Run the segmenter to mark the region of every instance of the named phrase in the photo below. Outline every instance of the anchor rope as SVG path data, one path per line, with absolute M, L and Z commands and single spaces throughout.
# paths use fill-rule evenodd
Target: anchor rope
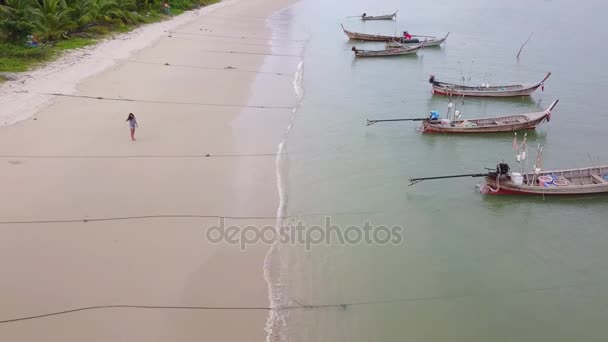
M 50 219 L 30 220 L 0 221 L 0 225 L 35 224 L 66 223 L 84 223 L 95 222 L 118 221 L 156 219 L 188 219 L 192 218 L 209 219 L 247 220 L 269 220 L 286 219 L 310 217 L 349 216 L 376 215 L 387 214 L 383 212 L 336 212 L 332 213 L 300 213 L 291 215 L 277 216 L 258 216 L 214 215 L 190 214 L 167 214 L 147 215 L 95 217 L 85 218 Z
M 247 154 L 203 154 L 181 155 L 0 155 L 0 158 L 7 158 L 38 159 L 129 159 L 133 158 L 137 159 L 156 158 L 225 158 L 248 157 L 275 157 L 281 155 L 285 155 L 288 153 L 284 152 L 282 153 L 269 153 Z
M 299 304 L 273 307 L 267 306 L 165 306 L 143 305 L 128 305 L 124 304 L 89 306 L 47 313 L 0 320 L 0 324 L 5 324 L 37 319 L 68 314 L 85 311 L 109 309 L 129 309 L 152 310 L 177 310 L 200 311 L 222 310 L 226 311 L 277 311 L 302 310 L 339 308 L 344 310 L 350 307 L 414 302 L 463 299 L 484 296 L 509 295 L 513 295 L 560 290 L 566 288 L 573 288 L 581 286 L 576 284 L 561 286 L 553 286 L 537 288 L 517 289 L 492 293 L 475 293 L 452 295 L 446 295 L 388 300 L 367 301 L 333 304 L 309 305 Z
M 172 67 L 177 67 L 197 69 L 210 70 L 226 71 L 239 72 L 253 73 L 258 74 L 265 74 L 281 76 L 287 76 L 291 77 L 292 76 L 284 73 L 265 71 L 258 71 L 252 70 L 240 69 L 233 67 L 227 67 L 221 68 L 190 65 L 179 64 L 161 63 L 150 62 L 133 60 L 124 60 L 130 63 L 142 64 L 151 65 L 160 65 Z
M 111 101 L 134 102 L 148 103 L 165 104 L 190 105 L 194 105 L 216 107 L 248 108 L 265 109 L 290 109 L 292 110 L 296 107 L 290 106 L 273 106 L 251 105 L 218 104 L 212 103 L 185 102 L 173 101 L 147 100 L 140 99 L 118 98 L 103 97 L 99 96 L 81 95 L 75 95 L 60 93 L 46 93 L 42 92 L 41 95 L 75 98 L 80 98 L 98 100 Z
M 243 39 L 250 40 L 254 40 L 275 41 L 279 41 L 300 42 L 308 42 L 308 40 L 300 39 L 299 40 L 293 39 L 268 38 L 249 37 L 243 36 L 218 35 L 212 35 L 195 33 L 185 32 L 174 31 L 169 34 L 178 34 L 198 36 L 208 37 L 231 38 Z

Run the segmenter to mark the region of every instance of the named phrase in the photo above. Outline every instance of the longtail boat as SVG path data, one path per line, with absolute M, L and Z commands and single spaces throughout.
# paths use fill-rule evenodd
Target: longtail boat
M 361 19 L 365 21 L 370 20 L 392 20 L 395 18 L 396 18 L 398 10 L 394 12 L 394 13 L 386 15 L 368 16 L 365 12 L 361 17 Z
M 432 84 L 433 94 L 479 97 L 502 97 L 529 96 L 540 87 L 544 87 L 544 82 L 551 76 L 551 72 L 548 72 L 544 79 L 536 83 L 512 85 L 506 85 L 494 86 L 487 84 L 472 86 L 461 85 L 437 81 L 433 75 L 430 78 L 428 82 Z
M 515 173 L 488 175 L 485 184 L 480 186 L 480 191 L 484 194 L 517 194 L 540 195 L 544 196 L 553 195 L 584 195 L 591 194 L 608 193 L 608 165 L 583 168 L 556 170 L 537 173 L 527 173 L 523 174 Z
M 353 46 L 352 49 L 356 57 L 380 57 L 399 56 L 416 54 L 418 50 L 420 50 L 422 46 L 418 45 L 417 46 L 405 47 L 389 49 L 381 50 L 360 50 Z
M 538 155 L 532 167 L 533 172 L 522 172 L 526 164 L 526 155 L 529 147 L 526 142 L 528 137 L 524 135 L 524 140 L 521 145 L 517 143 L 517 135 L 515 135 L 513 146 L 516 151 L 516 160 L 520 165 L 520 172 L 513 171 L 509 165 L 503 162 L 497 165 L 496 170 L 490 172 L 432 177 L 416 178 L 410 179 L 410 186 L 423 181 L 428 180 L 449 179 L 467 177 L 485 177 L 485 183 L 476 185 L 482 194 L 495 195 L 513 194 L 518 195 L 560 196 L 567 195 L 591 195 L 608 193 L 608 165 L 571 169 L 549 170 L 542 170 L 542 157 L 543 147 L 539 145 L 537 150 Z
M 459 111 L 455 110 L 451 111 L 452 108 L 451 103 L 448 109 L 447 119 L 440 119 L 438 113 L 433 110 L 430 117 L 424 118 L 393 119 L 379 120 L 367 120 L 368 126 L 381 122 L 406 121 L 421 121 L 422 124 L 418 131 L 425 133 L 452 133 L 456 134 L 469 133 L 489 133 L 508 132 L 528 130 L 533 130 L 541 123 L 550 121 L 552 111 L 560 100 L 555 100 L 545 111 L 517 114 L 487 118 L 461 120 Z
M 424 47 L 434 47 L 439 46 L 445 42 L 448 37 L 450 33 L 442 38 L 440 38 L 429 36 L 421 40 L 417 38 L 409 40 L 404 40 L 402 37 L 398 40 L 394 40 L 386 43 L 386 48 L 397 48 L 414 44 L 420 44 Z M 414 43 L 408 42 L 412 40 L 416 40 L 419 42 Z
M 403 37 L 397 36 L 391 36 L 376 34 L 377 35 L 371 34 L 359 33 L 346 30 L 343 25 L 341 25 L 344 32 L 348 37 L 349 39 L 354 40 L 366 41 L 387 42 L 394 41 L 398 41 Z M 410 39 L 404 41 L 407 43 L 420 43 L 420 40 L 416 38 L 417 39 Z
M 468 177 L 485 177 L 485 184 L 479 184 L 478 188 L 482 194 L 491 195 L 529 195 L 552 196 L 577 195 L 588 195 L 608 193 L 608 165 L 573 169 L 566 169 L 526 173 L 511 172 L 509 164 L 502 163 L 497 166 L 496 171 L 484 173 L 459 175 L 432 177 L 410 179 L 411 185 L 427 180 Z
M 461 119 L 451 120 L 436 120 L 428 119 L 421 124 L 420 131 L 427 133 L 488 133 L 507 132 L 529 130 L 534 130 L 539 124 L 550 121 L 552 111 L 560 100 L 555 100 L 546 110 L 538 112 L 526 113 L 488 118 L 460 120 Z

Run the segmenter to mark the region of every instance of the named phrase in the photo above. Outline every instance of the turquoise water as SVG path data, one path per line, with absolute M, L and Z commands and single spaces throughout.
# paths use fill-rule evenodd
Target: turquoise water
M 458 82 L 463 77 L 473 83 L 534 82 L 553 72 L 544 89 L 527 99 L 465 99 L 461 107 L 464 118 L 544 110 L 556 97 L 561 100 L 550 121 L 528 137 L 531 145 L 544 144 L 544 169 L 582 167 L 592 164 L 608 164 L 608 153 L 604 141 L 608 118 L 603 96 L 608 78 L 606 68 L 608 31 L 601 29 L 608 4 L 601 1 L 500 1 L 482 0 L 417 2 L 382 0 L 376 2 L 304 0 L 287 11 L 293 18 L 292 35 L 310 37 L 304 53 L 304 95 L 285 146 L 288 156 L 284 172 L 288 214 L 302 219 L 306 225 L 323 224 L 326 214 L 343 229 L 369 221 L 374 225 L 403 226 L 405 240 L 399 245 L 320 245 L 307 252 L 302 245 L 282 246 L 283 285 L 289 302 L 311 305 L 342 303 L 385 302 L 334 308 L 294 311 L 286 319 L 289 341 L 604 341 L 608 335 L 608 230 L 607 197 L 575 198 L 484 197 L 474 188 L 479 179 L 468 178 L 420 183 L 410 188 L 408 178 L 483 171 L 504 160 L 515 166 L 510 133 L 478 136 L 420 135 L 416 123 L 401 122 L 365 126 L 365 118 L 421 117 L 433 110 L 445 111 L 449 99 L 431 95 L 428 78 L 432 73 L 441 80 Z M 382 59 L 355 60 L 350 50 L 353 45 L 342 32 L 339 23 L 353 31 L 388 34 L 405 30 L 415 34 L 442 35 L 451 32 L 446 45 L 438 49 L 426 49 L 417 56 Z M 389 13 L 399 8 L 398 22 L 364 22 L 344 18 L 351 15 Z M 515 55 L 530 33 L 535 32 L 518 62 Z M 383 44 L 357 43 L 357 47 L 380 48 Z

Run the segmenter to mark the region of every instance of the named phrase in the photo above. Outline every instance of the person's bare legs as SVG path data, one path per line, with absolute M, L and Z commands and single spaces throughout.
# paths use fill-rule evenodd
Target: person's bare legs
M 134 138 L 135 132 L 135 128 L 131 128 L 130 130 L 131 134 L 131 139 L 132 141 L 136 141 L 135 136 Z

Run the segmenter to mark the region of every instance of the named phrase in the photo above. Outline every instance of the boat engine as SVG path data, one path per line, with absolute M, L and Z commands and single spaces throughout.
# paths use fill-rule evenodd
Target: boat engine
M 435 81 L 435 76 L 433 75 L 431 75 L 429 79 L 429 83 L 434 83 Z
M 497 175 L 508 175 L 510 168 L 508 164 L 504 163 L 499 163 L 497 166 L 496 171 Z

